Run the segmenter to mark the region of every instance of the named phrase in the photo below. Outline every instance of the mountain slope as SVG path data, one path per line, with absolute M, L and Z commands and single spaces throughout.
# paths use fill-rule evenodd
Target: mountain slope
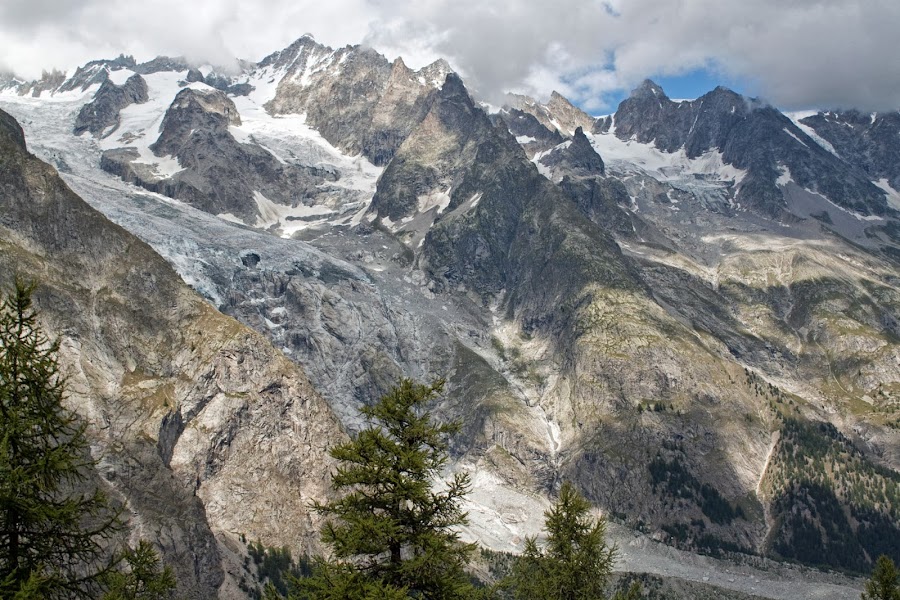
M 35 299 L 48 332 L 61 338 L 61 359 L 69 380 L 68 403 L 88 421 L 100 463 L 99 475 L 126 504 L 134 533 L 154 540 L 178 576 L 181 591 L 195 598 L 233 595 L 236 572 L 229 556 L 241 551 L 236 537 L 243 534 L 273 544 L 308 545 L 315 539 L 315 518 L 309 513 L 308 498 L 323 497 L 327 489 L 327 457 L 320 439 L 341 439 L 337 421 L 300 370 L 255 333 L 217 312 L 185 285 L 169 266 L 150 248 L 88 206 L 61 181 L 54 170 L 27 152 L 21 128 L 7 113 L 0 111 L 0 254 L 4 263 L 41 282 Z M 12 273 L 6 269 L 2 285 L 9 286 Z
M 548 493 L 564 478 L 572 479 L 600 506 L 631 526 L 681 547 L 712 553 L 738 550 L 809 561 L 790 547 L 810 526 L 788 515 L 826 497 L 852 515 L 871 505 L 849 494 L 839 474 L 857 467 L 896 470 L 900 464 L 897 422 L 898 383 L 896 217 L 859 163 L 837 156 L 790 118 L 721 88 L 694 102 L 674 103 L 649 83 L 614 115 L 593 123 L 560 97 L 487 116 L 458 78 L 438 64 L 432 78 L 355 47 L 333 51 L 306 38 L 221 85 L 254 87 L 227 92 L 216 102 L 237 112 L 231 125 L 197 122 L 176 130 L 203 138 L 217 132 L 297 167 L 324 170 L 335 177 L 316 185 L 304 215 L 251 206 L 239 227 L 125 184 L 95 169 L 101 150 L 113 150 L 127 132 L 142 136 L 138 148 L 192 137 L 160 130 L 181 84 L 193 80 L 186 92 L 212 93 L 185 64 L 147 77 L 151 106 L 125 108 L 116 139 L 72 138 L 72 121 L 86 97 L 56 95 L 52 104 L 25 98 L 9 100 L 41 138 L 42 154 L 68 168 L 67 180 L 103 211 L 153 245 L 217 306 L 258 330 L 300 363 L 348 426 L 355 426 L 359 404 L 371 401 L 401 373 L 423 379 L 448 375 L 448 394 L 434 414 L 464 420 L 463 434 L 455 443 L 454 468 L 471 469 L 511 498 Z M 839 453 L 826 477 L 829 493 L 809 495 L 807 468 L 783 468 L 794 421 L 809 427 L 834 426 L 864 460 Z M 476 530 L 498 548 L 515 550 L 529 520 L 497 499 L 478 496 Z M 816 522 L 825 548 L 860 530 L 855 522 Z M 210 179 L 209 195 L 226 195 L 248 171 L 229 155 L 233 175 Z M 209 156 L 178 164 L 197 174 L 217 163 Z M 881 504 L 862 529 L 894 514 L 893 504 Z M 864 543 L 868 561 L 878 544 Z M 882 489 L 893 479 L 879 474 Z

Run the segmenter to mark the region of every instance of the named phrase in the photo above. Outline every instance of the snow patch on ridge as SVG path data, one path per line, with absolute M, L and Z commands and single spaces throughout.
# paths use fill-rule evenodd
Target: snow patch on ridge
M 887 193 L 887 200 L 890 206 L 896 210 L 900 210 L 900 192 L 891 187 L 890 182 L 885 178 L 872 182 Z
M 148 164 L 159 179 L 167 179 L 184 170 L 177 158 L 169 155 L 159 157 L 153 154 L 147 146 L 142 145 L 138 147 L 139 158 L 131 162 L 139 164 Z
M 451 188 L 450 187 L 442 191 L 438 190 L 426 195 L 421 195 L 417 197 L 417 207 L 419 213 L 424 213 L 436 208 L 438 214 L 442 214 L 450 204 L 451 198 L 450 194 Z
M 335 171 L 341 175 L 336 182 L 326 182 L 324 186 L 350 191 L 353 202 L 364 201 L 368 203 L 374 195 L 377 181 L 383 171 L 383 167 L 377 167 L 362 155 L 350 156 L 340 151 L 307 124 L 305 114 L 270 115 L 265 109 L 265 103 L 275 96 L 275 84 L 268 87 L 259 87 L 247 96 L 232 98 L 241 117 L 241 125 L 229 127 L 229 131 L 242 143 L 254 143 L 272 154 L 280 161 L 324 168 Z M 253 86 L 259 80 L 251 78 L 250 82 Z
M 780 186 L 784 186 L 793 181 L 791 173 L 788 167 L 784 165 L 779 165 L 780 170 L 781 168 L 781 173 L 777 179 L 776 184 Z
M 111 70 L 107 68 L 107 74 L 110 82 L 117 86 L 121 86 L 125 84 L 130 77 L 134 75 L 134 72 L 128 69 L 119 69 Z
M 832 144 L 823 138 L 811 127 L 801 122 L 802 119 L 818 114 L 818 111 L 800 111 L 784 113 L 786 116 L 791 119 L 794 124 L 820 146 L 835 156 L 839 156 Z
M 802 140 L 792 132 L 786 128 L 783 128 L 783 131 L 802 145 L 807 148 L 809 148 L 809 146 Z

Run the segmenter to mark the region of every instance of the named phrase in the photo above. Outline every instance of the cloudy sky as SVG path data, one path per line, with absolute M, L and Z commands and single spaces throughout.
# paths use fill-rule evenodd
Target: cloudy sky
M 45 68 L 70 69 L 91 59 L 130 53 L 142 61 L 160 54 L 183 55 L 198 63 L 233 64 L 236 57 L 257 60 L 308 32 L 331 47 L 364 42 L 392 58 L 402 56 L 410 66 L 421 66 L 438 57 L 446 57 L 478 95 L 489 100 L 508 90 L 524 92 L 544 99 L 555 89 L 595 114 L 614 109 L 621 97 L 647 76 L 659 81 L 672 98 L 695 97 L 720 83 L 788 109 L 847 107 L 873 110 L 900 109 L 900 0 L 445 0 L 159 0 L 0 0 L 0 69 L 33 79 Z

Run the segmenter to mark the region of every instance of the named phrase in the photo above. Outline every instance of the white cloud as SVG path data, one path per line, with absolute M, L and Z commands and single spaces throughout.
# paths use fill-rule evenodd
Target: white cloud
M 746 88 L 785 108 L 848 106 L 883 109 L 900 107 L 900 61 L 896 61 L 896 33 L 900 28 L 900 3 L 895 0 L 613 0 L 492 0 L 421 0 L 404 4 L 387 0 L 332 0 L 326 3 L 303 0 L 141 0 L 1 0 L 0 5 L 0 47 L 4 47 L 3 61 L 22 75 L 36 77 L 44 67 L 71 68 L 92 59 L 126 52 L 146 60 L 158 54 L 185 55 L 194 60 L 223 63 L 238 57 L 256 60 L 287 45 L 306 31 L 331 46 L 364 42 L 392 58 L 401 54 L 410 66 L 421 66 L 438 57 L 446 57 L 485 98 L 495 98 L 508 89 L 546 97 L 553 88 L 590 108 L 602 108 L 605 93 L 629 88 L 647 76 L 683 73 L 710 66 L 737 80 L 748 82 Z

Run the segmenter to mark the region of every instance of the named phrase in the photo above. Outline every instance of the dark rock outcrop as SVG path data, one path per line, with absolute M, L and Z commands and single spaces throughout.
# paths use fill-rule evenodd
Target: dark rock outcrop
M 565 138 L 554 128 L 550 129 L 531 113 L 515 108 L 506 108 L 491 116 L 492 121 L 496 124 L 502 123 L 507 127 L 511 134 L 519 140 L 528 155 L 532 157 L 539 152 L 546 151 L 564 142 Z
M 176 157 L 182 170 L 167 177 L 157 176 L 150 166 L 137 161 L 138 153 L 127 148 L 105 151 L 101 160 L 101 168 L 147 189 L 184 201 L 213 214 L 229 213 L 252 223 L 260 215 L 256 193 L 280 205 L 295 206 L 308 200 L 317 191 L 315 186 L 326 179 L 334 179 L 334 175 L 326 170 L 284 163 L 259 145 L 239 143 L 229 131 L 229 126 L 240 125 L 240 116 L 232 101 L 222 91 L 187 88 L 179 92 L 163 119 L 159 138 L 150 148 L 157 157 Z
M 585 280 L 597 276 L 611 286 L 635 286 L 630 270 L 614 241 L 587 221 L 560 189 L 541 176 L 503 125 L 498 129 L 474 103 L 458 77 L 450 75 L 425 119 L 404 143 L 381 178 L 371 209 L 392 219 L 408 215 L 417 194 L 439 187 L 450 187 L 450 203 L 426 236 L 422 251 L 423 265 L 442 289 L 453 289 L 462 284 L 487 299 L 506 290 L 510 309 L 532 327 L 558 327 L 562 318 L 548 297 L 576 297 Z M 586 242 L 586 246 L 572 243 L 575 237 Z
M 843 159 L 862 168 L 871 180 L 885 179 L 893 189 L 900 190 L 900 112 L 865 114 L 855 111 L 822 112 L 805 118 L 801 122 L 810 127 L 821 137 L 828 142 Z
M 187 71 L 191 69 L 191 66 L 184 57 L 174 57 L 160 56 L 148 61 L 131 67 L 134 72 L 143 75 L 149 75 L 154 73 L 170 71 L 175 72 Z
M 569 174 L 576 176 L 605 175 L 605 166 L 601 157 L 595 150 L 583 132 L 582 128 L 578 127 L 575 131 L 573 138 L 568 145 L 541 158 L 540 163 L 551 168 L 564 165 Z
M 229 77 L 218 74 L 213 72 L 206 75 L 201 81 L 212 87 L 224 92 L 229 95 L 240 96 L 246 96 L 255 88 L 246 82 L 240 83 L 236 83 Z
M 146 81 L 140 75 L 134 74 L 121 86 L 114 85 L 109 79 L 105 79 L 91 102 L 83 106 L 76 119 L 73 133 L 78 136 L 88 130 L 94 137 L 106 137 L 110 135 L 118 128 L 121 110 L 132 104 L 144 103 L 149 99 Z

